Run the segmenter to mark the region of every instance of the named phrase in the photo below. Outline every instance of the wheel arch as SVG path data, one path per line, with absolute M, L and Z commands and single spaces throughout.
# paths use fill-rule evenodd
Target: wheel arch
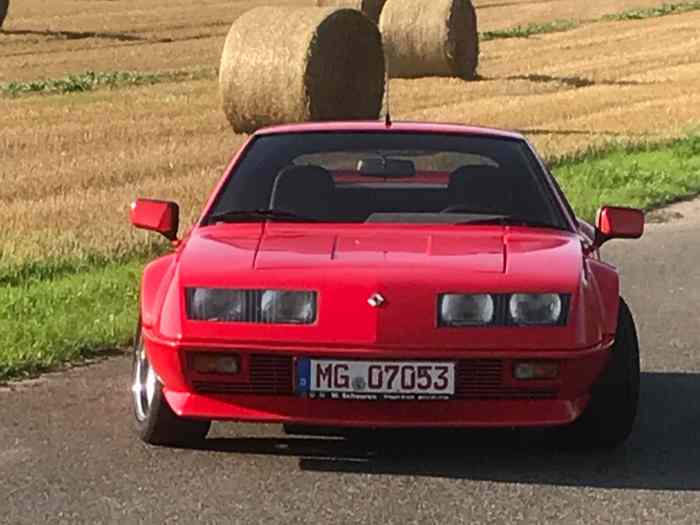
M 139 312 L 141 325 L 147 329 L 152 329 L 156 326 L 165 296 L 174 274 L 175 264 L 175 254 L 169 254 L 153 261 L 146 266 L 144 270 L 141 282 L 140 295 L 140 310 Z
M 597 260 L 589 260 L 590 275 L 597 289 L 598 295 L 601 319 L 603 326 L 603 330 L 606 335 L 613 335 L 617 332 L 618 318 L 621 298 L 620 279 L 616 268 Z

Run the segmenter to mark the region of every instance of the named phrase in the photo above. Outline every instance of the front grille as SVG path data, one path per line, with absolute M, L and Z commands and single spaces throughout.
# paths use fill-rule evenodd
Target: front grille
M 250 381 L 226 382 L 203 381 L 197 380 L 193 381 L 193 387 L 197 392 L 206 393 L 275 395 L 293 395 L 293 357 L 287 356 L 260 354 L 252 354 L 250 358 Z
M 510 386 L 506 382 L 509 369 L 506 365 L 509 361 L 497 359 L 464 359 L 457 362 L 456 372 L 455 399 L 464 400 L 536 400 L 557 398 L 558 390 L 553 387 Z M 249 381 L 214 381 L 194 380 L 193 385 L 195 391 L 202 393 L 276 395 L 294 395 L 293 357 L 289 356 L 268 354 L 254 354 L 250 356 Z

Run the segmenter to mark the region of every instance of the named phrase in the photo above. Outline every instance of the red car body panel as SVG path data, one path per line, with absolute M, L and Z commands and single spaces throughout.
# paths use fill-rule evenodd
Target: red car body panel
M 382 224 L 308 224 L 272 222 L 195 226 L 174 252 L 149 264 L 144 272 L 141 291 L 141 317 L 147 356 L 163 384 L 166 399 L 177 415 L 191 418 L 349 426 L 394 427 L 419 426 L 543 426 L 567 424 L 579 416 L 589 400 L 590 389 L 607 364 L 616 329 L 620 282 L 615 269 L 599 260 L 587 225 L 568 231 L 527 227 Z M 296 396 L 293 390 L 252 394 L 256 359 L 266 358 L 293 385 L 295 360 L 301 357 L 392 360 L 449 360 L 467 367 L 498 363 L 497 382 L 485 386 L 486 398 L 473 385 L 465 385 L 460 399 L 421 401 L 375 401 L 312 399 Z M 185 287 L 221 287 L 312 290 L 318 291 L 318 316 L 311 325 L 276 325 L 194 321 L 186 318 Z M 453 292 L 474 293 L 553 292 L 570 294 L 569 321 L 565 326 L 529 327 L 446 328 L 437 325 L 436 302 L 439 294 Z M 400 123 L 387 128 L 383 123 L 335 123 L 285 126 L 262 130 L 258 134 L 344 130 L 476 134 L 522 140 L 520 134 L 459 126 Z M 241 371 L 234 379 L 197 373 L 188 365 L 191 351 L 234 352 L 240 357 Z M 560 364 L 557 379 L 526 381 L 513 378 L 513 365 L 520 360 L 543 360 Z M 387 298 L 383 308 L 370 308 L 366 300 L 377 291 Z M 213 195 L 236 167 L 237 155 Z M 213 203 L 213 196 L 205 207 L 204 215 Z

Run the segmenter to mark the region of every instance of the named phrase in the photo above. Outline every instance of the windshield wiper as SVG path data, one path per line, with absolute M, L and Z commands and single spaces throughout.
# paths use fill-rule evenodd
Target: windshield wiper
M 547 222 L 535 220 L 514 215 L 488 215 L 490 216 L 476 217 L 455 223 L 457 225 L 495 224 L 508 225 L 517 225 L 535 227 L 555 229 L 561 230 L 561 227 Z
M 312 222 L 317 222 L 316 219 L 302 216 L 290 211 L 275 209 L 258 209 L 256 210 L 231 210 L 214 214 L 208 217 L 207 224 L 219 222 L 239 222 L 254 221 L 273 220 L 275 219 L 289 221 Z

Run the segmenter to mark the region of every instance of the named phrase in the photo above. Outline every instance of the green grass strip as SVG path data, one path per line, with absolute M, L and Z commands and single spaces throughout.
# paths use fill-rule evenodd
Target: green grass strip
M 32 282 L 27 285 L 0 287 L 0 380 L 30 375 L 47 370 L 63 363 L 76 361 L 96 355 L 100 350 L 126 344 L 133 335 L 137 314 L 137 301 L 139 276 L 143 266 L 140 261 L 124 264 L 114 264 L 47 281 Z
M 520 25 L 501 30 L 488 31 L 480 33 L 480 39 L 484 41 L 513 38 L 527 38 L 534 35 L 558 32 L 567 31 L 579 26 L 579 22 L 572 20 L 554 20 L 556 21 L 541 23 L 533 23 L 525 25 Z
M 151 243 L 144 246 L 140 246 L 131 250 L 112 255 L 97 253 L 84 255 L 80 257 L 70 258 L 47 258 L 29 262 L 2 264 L 2 258 L 0 255 L 0 286 L 15 286 L 26 285 L 33 282 L 52 280 L 101 267 L 116 264 L 125 264 L 136 260 L 141 261 L 150 260 L 168 251 L 168 244 L 154 235 Z
M 0 94 L 9 97 L 15 97 L 28 94 L 62 94 L 81 93 L 102 88 L 118 88 L 136 86 L 151 85 L 161 83 L 216 78 L 216 72 L 215 68 L 196 68 L 198 69 L 161 72 L 117 71 L 105 72 L 86 71 L 59 79 L 45 79 L 26 82 L 14 81 L 0 84 Z
M 700 1 L 687 2 L 674 4 L 668 3 L 658 6 L 649 8 L 631 9 L 626 10 L 619 13 L 615 13 L 603 16 L 601 20 L 608 21 L 614 21 L 637 20 L 660 17 L 674 14 L 678 14 L 692 11 L 700 9 Z
M 700 136 L 694 136 L 663 144 L 654 144 L 630 146 L 618 145 L 602 150 L 593 150 L 577 157 L 561 159 L 554 163 L 553 171 L 578 215 L 588 220 L 593 220 L 596 211 L 601 205 L 611 204 L 637 207 L 647 210 L 677 201 L 681 198 L 700 193 Z

